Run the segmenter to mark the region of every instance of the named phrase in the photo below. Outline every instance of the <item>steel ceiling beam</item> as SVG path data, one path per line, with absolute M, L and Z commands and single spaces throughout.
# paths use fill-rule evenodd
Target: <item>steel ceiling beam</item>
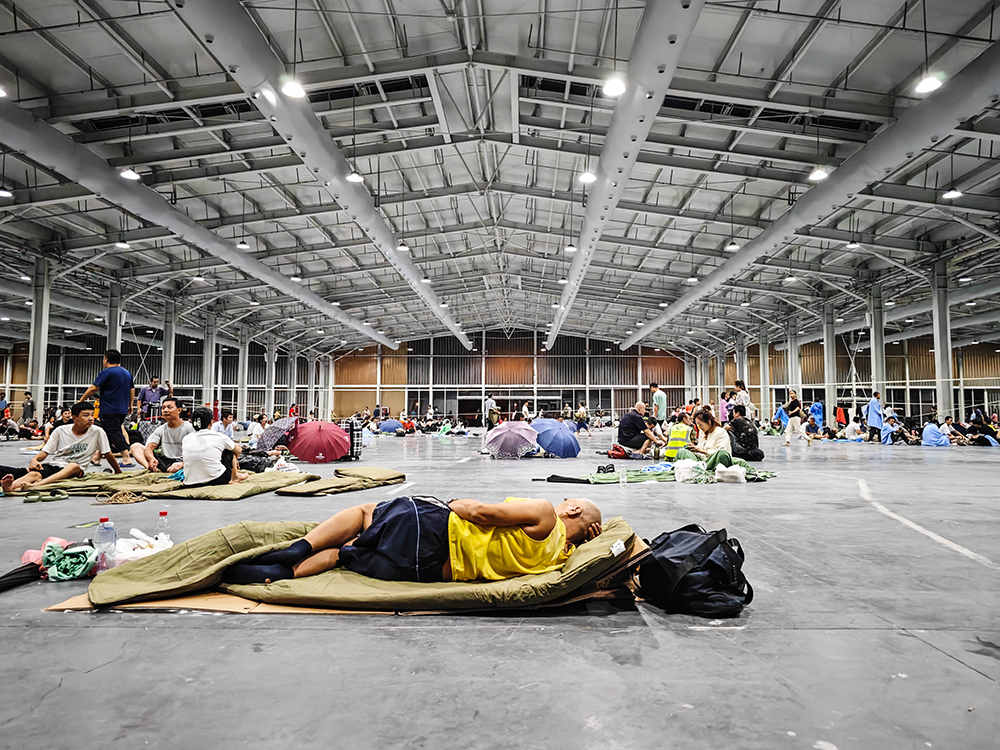
M 281 86 L 291 78 L 265 37 L 240 0 L 189 0 L 174 3 L 177 14 L 196 36 L 202 39 L 212 38 L 210 48 L 214 56 L 272 123 L 277 131 L 303 161 L 308 172 L 323 182 L 347 214 L 373 241 L 375 245 L 447 328 L 470 350 L 472 343 L 443 307 L 438 296 L 421 281 L 422 276 L 408 255 L 396 250 L 398 238 L 378 210 L 367 188 L 361 184 L 348 181 L 352 166 L 331 139 L 323 124 L 316 116 L 306 98 L 297 99 L 284 94 Z
M 639 24 L 627 69 L 624 76 L 626 90 L 617 100 L 596 168 L 596 180 L 589 186 L 588 199 L 577 244 L 578 250 L 572 262 L 555 321 L 546 339 L 545 348 L 552 349 L 562 324 L 571 312 L 573 304 L 586 275 L 604 227 L 620 200 L 638 157 L 640 148 L 649 134 L 676 68 L 704 5 L 704 0 L 661 0 L 646 6 Z
M 97 193 L 104 199 L 147 221 L 165 226 L 184 240 L 210 254 L 225 260 L 245 273 L 256 277 L 340 323 L 348 326 L 391 348 L 396 344 L 330 304 L 317 295 L 284 277 L 199 225 L 186 214 L 172 206 L 151 188 L 125 180 L 101 158 L 53 127 L 35 118 L 8 100 L 0 100 L 0 138 L 8 146 Z
M 704 299 L 729 280 L 747 271 L 756 259 L 779 251 L 791 240 L 799 227 L 818 224 L 828 215 L 908 160 L 912 154 L 930 147 L 958 124 L 975 116 L 1000 100 L 1000 43 L 991 46 L 950 80 L 945 86 L 910 109 L 852 156 L 826 180 L 799 197 L 794 206 L 691 290 L 657 317 L 653 328 L 662 325 Z M 634 345 L 649 333 L 645 330 L 623 341 L 623 346 Z
M 962 317 L 950 316 L 950 327 L 952 331 L 976 326 L 1000 323 L 1000 309 L 984 313 Z M 933 336 L 933 326 L 921 326 L 885 336 L 884 344 L 896 343 L 905 340 L 922 336 Z M 871 348 L 870 341 L 863 341 L 856 344 L 857 349 Z

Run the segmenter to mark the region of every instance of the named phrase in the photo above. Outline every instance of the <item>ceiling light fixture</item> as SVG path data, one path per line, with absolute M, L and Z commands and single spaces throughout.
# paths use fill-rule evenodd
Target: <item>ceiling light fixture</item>
M 845 322 L 845 319 L 841 317 L 837 318 L 835 320 L 836 323 L 841 323 Z
M 856 250 L 861 248 L 861 244 L 854 239 L 851 239 L 845 246 L 846 249 Z
M 31 277 L 23 274 L 19 277 L 21 281 L 28 282 L 32 281 Z
M 421 280 L 422 283 L 426 284 L 431 283 L 431 279 L 427 276 L 424 276 Z
M 892 307 L 896 304 L 895 302 L 890 300 L 891 301 L 886 301 L 884 302 L 884 306 L 888 307 Z
M 332 304 L 330 305 L 334 307 L 338 307 L 342 304 L 338 301 L 333 301 L 329 303 Z
M 141 180 L 141 175 L 131 168 L 127 168 L 119 172 L 119 176 L 124 179 L 132 181 L 136 181 Z
M 808 176 L 808 180 L 812 182 L 819 182 L 826 179 L 829 175 L 829 173 L 826 168 L 821 165 L 816 165 Z
M 965 283 L 973 281 L 973 278 L 968 276 L 962 276 L 964 277 L 959 277 L 958 281 L 960 282 Z
M 959 198 L 964 194 L 961 191 L 953 187 L 943 193 L 942 198 L 946 200 L 953 200 Z
M 972 307 L 976 306 L 977 303 L 975 301 L 971 301 L 964 304 L 969 307 Z
M 601 91 L 608 97 L 617 97 L 624 93 L 627 87 L 624 77 L 618 73 L 614 73 L 605 80 Z
M 300 276 L 296 275 L 291 275 L 293 276 L 289 277 L 291 281 L 295 282 L 299 282 L 302 280 Z
M 440 307 L 443 308 L 448 308 L 449 306 L 449 304 L 448 303 L 443 301 L 443 302 L 440 303 Z
M 921 94 L 930 93 L 940 88 L 942 84 L 941 79 L 936 75 L 931 74 L 929 66 L 929 44 L 928 35 L 927 12 L 926 7 L 922 7 L 923 21 L 924 63 L 924 75 L 916 85 L 914 91 Z
M 908 318 L 904 320 L 904 322 L 910 324 L 916 321 L 913 320 L 915 319 L 910 318 Z
M 251 306 L 259 306 L 260 302 L 256 300 L 250 300 L 248 304 Z
M 400 240 L 396 248 L 397 251 L 405 253 L 409 252 L 410 248 L 404 240 Z
M 699 280 L 699 278 L 694 274 L 693 274 L 686 278 L 686 283 L 691 284 L 697 284 Z
M 741 307 L 749 307 L 751 303 L 750 302 L 745 300 L 746 301 L 744 301 L 740 303 Z
M 630 335 L 634 332 L 630 329 L 628 330 L 626 330 L 626 335 Z
M 559 307 L 559 303 L 557 302 L 553 302 L 550 306 L 551 308 L 556 309 Z
M 597 178 L 595 174 L 588 169 L 579 175 L 579 182 L 586 184 L 590 184 L 596 181 Z
M 241 239 L 236 245 L 236 248 L 240 250 L 249 250 L 250 246 L 245 239 Z
M 193 277 L 193 281 L 200 282 L 204 282 L 205 278 L 199 273 L 199 274 Z
M 573 253 L 577 251 L 577 246 L 571 241 L 566 245 L 565 250 L 566 253 Z
M 558 281 L 559 284 L 564 285 L 568 283 L 568 279 L 565 277 L 561 277 Z
M 306 92 L 299 82 L 294 79 L 290 79 L 282 84 L 281 89 L 282 93 L 291 98 L 300 99 L 306 97 Z
M 9 190 L 1 186 L 0 187 L 0 198 L 13 198 L 13 193 Z
M 740 249 L 740 245 L 732 238 L 726 246 L 725 245 L 725 250 L 731 252 L 736 251 Z
M 4 98 L 8 95 L 6 90 L 4 87 L 0 86 L 0 98 Z
M 669 306 L 669 302 L 663 301 L 661 302 L 660 302 L 658 306 L 661 308 L 665 308 Z

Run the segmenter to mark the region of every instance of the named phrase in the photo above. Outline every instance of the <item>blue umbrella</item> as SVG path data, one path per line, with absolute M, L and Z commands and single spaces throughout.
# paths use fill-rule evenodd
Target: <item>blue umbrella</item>
M 576 435 L 569 424 L 553 419 L 542 418 L 532 421 L 531 425 L 538 433 L 537 443 L 545 451 L 561 458 L 576 457 L 579 453 L 581 448 Z
M 379 427 L 380 431 L 384 433 L 394 433 L 398 429 L 402 429 L 403 425 L 400 421 L 393 419 L 389 419 L 382 422 Z

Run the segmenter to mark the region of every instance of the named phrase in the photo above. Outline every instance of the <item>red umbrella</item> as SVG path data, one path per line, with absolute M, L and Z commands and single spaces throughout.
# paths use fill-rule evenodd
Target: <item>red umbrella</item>
M 299 459 L 312 463 L 324 463 L 339 459 L 348 453 L 350 446 L 350 437 L 346 431 L 334 423 L 318 421 L 300 423 L 294 430 L 288 444 L 290 452 Z

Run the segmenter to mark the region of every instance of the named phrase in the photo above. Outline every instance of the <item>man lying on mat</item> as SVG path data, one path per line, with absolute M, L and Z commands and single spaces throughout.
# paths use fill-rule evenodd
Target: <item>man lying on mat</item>
M 70 408 L 73 423 L 55 428 L 42 448 L 31 460 L 27 469 L 23 468 L 0 466 L 0 486 L 5 493 L 21 491 L 62 480 L 81 476 L 84 472 L 80 466 L 96 453 L 107 459 L 115 473 L 121 473 L 104 430 L 94 426 L 94 405 L 89 402 L 78 402 Z
M 223 579 L 231 583 L 263 583 L 318 574 L 340 565 L 356 573 L 385 580 L 423 582 L 497 580 L 558 570 L 566 562 L 574 546 L 594 538 L 601 532 L 601 514 L 595 503 L 585 499 L 567 499 L 554 508 L 548 500 L 509 498 L 504 503 L 488 504 L 461 498 L 446 504 L 434 497 L 416 496 L 354 506 L 336 514 L 286 548 L 263 554 L 249 562 L 230 566 Z

